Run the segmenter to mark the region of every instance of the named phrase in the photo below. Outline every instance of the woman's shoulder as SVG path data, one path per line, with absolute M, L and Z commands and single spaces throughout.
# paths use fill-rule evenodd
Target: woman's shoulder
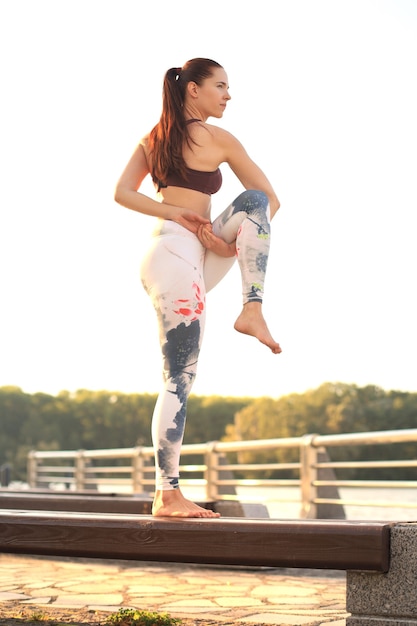
M 224 146 L 231 146 L 234 144 L 239 143 L 236 137 L 231 133 L 225 129 L 219 126 L 213 124 L 205 123 L 205 127 L 209 130 L 214 140 Z
M 139 141 L 138 146 L 138 148 L 142 150 L 145 155 L 146 159 L 148 160 L 150 152 L 149 139 L 149 133 L 148 133 L 142 137 Z
M 139 141 L 139 145 L 143 147 L 146 151 L 148 149 L 149 145 L 149 139 L 150 133 L 148 133 L 141 137 L 141 138 Z

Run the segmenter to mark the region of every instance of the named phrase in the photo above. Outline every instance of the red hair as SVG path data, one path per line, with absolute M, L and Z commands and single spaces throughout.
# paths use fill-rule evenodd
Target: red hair
M 202 58 L 196 58 L 188 61 L 182 68 L 170 68 L 164 76 L 163 87 L 162 112 L 160 119 L 150 133 L 148 143 L 152 164 L 152 170 L 151 174 L 154 181 L 164 182 L 169 173 L 178 173 L 186 179 L 186 166 L 183 156 L 183 146 L 192 142 L 188 126 L 185 122 L 183 107 L 187 84 L 193 82 L 200 86 L 204 80 L 213 75 L 213 69 L 223 67 L 213 60 Z

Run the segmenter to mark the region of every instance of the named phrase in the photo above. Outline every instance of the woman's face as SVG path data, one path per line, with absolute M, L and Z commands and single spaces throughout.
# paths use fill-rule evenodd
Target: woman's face
M 193 83 L 195 91 L 191 91 L 194 98 L 194 104 L 208 117 L 221 118 L 225 110 L 227 103 L 231 98 L 228 89 L 228 80 L 226 72 L 223 68 L 214 68 L 211 76 L 205 79 L 200 86 Z

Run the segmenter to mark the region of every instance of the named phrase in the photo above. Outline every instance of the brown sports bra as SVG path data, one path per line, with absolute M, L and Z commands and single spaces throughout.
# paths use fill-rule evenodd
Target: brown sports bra
M 214 171 L 195 170 L 190 168 L 186 168 L 187 174 L 187 179 L 183 178 L 180 173 L 173 172 L 168 174 L 164 182 L 153 179 L 154 183 L 158 185 L 158 191 L 169 186 L 175 186 L 195 190 L 210 195 L 214 194 L 221 188 L 222 182 L 222 175 L 220 169 L 218 168 Z M 189 119 L 186 123 L 200 122 L 202 120 L 196 119 Z

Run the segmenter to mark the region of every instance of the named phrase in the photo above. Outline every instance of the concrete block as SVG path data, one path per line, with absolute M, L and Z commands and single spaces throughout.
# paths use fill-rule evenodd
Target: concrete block
M 348 617 L 346 620 L 346 626 L 417 626 L 417 620 L 406 618 L 402 619 L 398 618 L 380 617 L 372 617 L 362 616 L 360 617 Z
M 390 565 L 389 570 L 386 574 L 347 571 L 347 596 L 346 607 L 351 616 L 347 618 L 346 626 L 417 626 L 417 522 L 399 522 L 394 524 L 391 530 Z

